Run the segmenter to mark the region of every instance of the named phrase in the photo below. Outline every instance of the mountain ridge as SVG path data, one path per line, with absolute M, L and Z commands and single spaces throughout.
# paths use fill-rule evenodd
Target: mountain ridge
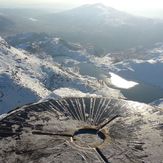
M 51 97 L 58 96 L 57 94 L 55 96 L 55 91 L 60 89 L 61 92 L 67 91 L 72 92 L 76 90 L 79 95 L 95 94 L 104 95 L 106 90 L 108 91 L 108 95 L 119 97 L 120 95 L 119 91 L 110 88 L 104 84 L 99 81 L 94 77 L 83 75 L 77 72 L 73 71 L 73 69 L 67 68 L 54 61 L 51 57 L 47 55 L 43 58 L 41 58 L 36 55 L 30 53 L 21 49 L 17 49 L 9 45 L 4 39 L 0 38 L 0 114 L 20 105 L 24 105 L 24 104 L 37 101 L 46 98 L 47 96 Z M 9 87 L 4 85 L 6 83 Z M 58 95 L 61 96 L 65 96 L 61 94 Z

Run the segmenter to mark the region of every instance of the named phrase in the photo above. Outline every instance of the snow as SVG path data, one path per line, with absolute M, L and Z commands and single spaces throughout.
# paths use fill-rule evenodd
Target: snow
M 30 18 L 28 19 L 34 22 L 37 22 L 38 20 L 34 18 Z
M 62 65 L 54 60 L 51 56 L 47 55 L 42 58 L 36 55 L 28 53 L 29 52 L 19 49 L 17 49 L 11 46 L 4 40 L 0 37 L 0 114 L 4 113 L 10 110 L 25 104 L 36 102 L 47 97 L 51 98 L 53 96 L 57 97 L 59 96 L 64 97 L 69 95 L 74 96 L 92 96 L 96 95 L 101 96 L 116 96 L 117 98 L 122 96 L 119 90 L 109 88 L 107 85 L 101 82 L 94 77 L 80 75 L 79 72 L 75 72 L 70 68 L 65 67 L 66 63 Z M 84 59 L 84 60 L 89 61 L 89 58 L 85 57 L 85 52 L 79 50 L 75 55 L 75 59 L 66 60 L 68 65 L 70 62 L 76 64 Z M 68 53 L 70 49 L 67 49 Z M 65 48 L 65 54 L 66 50 Z
M 96 64 L 98 67 L 106 72 L 111 72 L 123 78 L 128 81 L 133 81 L 135 83 L 132 83 L 130 82 L 132 87 L 132 84 L 140 83 L 154 86 L 158 87 L 163 88 L 163 74 L 162 76 L 163 70 L 163 42 L 159 47 L 142 51 L 141 53 L 144 55 L 144 59 L 127 59 L 120 61 L 122 62 L 113 63 L 111 56 L 109 54 L 101 58 L 102 59 L 98 58 L 92 59 L 92 63 Z M 112 81 L 115 85 L 116 79 L 112 77 Z M 116 85 L 120 88 L 125 88 L 120 86 L 117 82 Z M 116 75 L 111 74 L 114 76 Z
M 71 43 L 64 40 L 60 38 L 56 37 L 51 37 L 47 35 L 32 33 L 22 33 L 8 38 L 9 42 L 14 45 L 16 48 L 22 48 L 25 50 L 29 50 L 29 52 L 33 53 L 34 50 L 36 55 L 37 54 L 45 57 L 47 55 L 51 55 L 54 59 L 55 57 L 55 61 L 61 64 L 66 64 L 67 60 L 68 59 L 72 59 L 77 62 L 87 61 L 90 55 L 88 54 L 84 48 L 80 45 L 75 43 Z M 18 43 L 18 44 L 15 45 L 15 39 Z M 31 51 L 28 49 L 32 49 Z M 70 65 L 71 64 L 67 64 L 68 65 L 66 66 Z
M 163 78 L 162 74 L 163 72 L 163 62 L 162 58 L 152 58 L 154 59 L 146 60 L 130 60 L 118 63 L 112 66 L 112 71 L 117 74 L 122 76 L 124 78 L 135 81 L 141 81 L 141 82 L 156 86 L 163 88 Z
M 6 117 L 8 114 L 1 114 L 0 116 L 0 120 Z
M 38 85 L 38 81 L 36 78 L 32 78 L 32 75 L 35 76 L 34 68 L 38 62 L 38 60 L 37 58 L 33 56 L 29 56 L 18 50 L 12 47 L 11 48 L 6 50 L 6 54 L 4 56 L 4 53 L 0 53 L 1 54 L 0 59 L 1 57 L 1 66 L 0 64 L 1 71 L 5 72 L 7 70 L 10 75 L 17 80 L 22 86 L 32 89 L 30 90 L 35 90 L 38 95 L 38 96 L 42 97 L 46 96 L 49 92 L 49 91 L 39 84 Z M 33 59 L 33 65 L 31 62 Z M 34 89 L 37 88 L 36 90 Z
M 0 42 L 4 41 L 4 40 L 0 35 Z
M 93 57 L 91 58 L 91 62 L 100 67 L 103 65 L 103 66 L 112 64 L 112 60 L 110 56 L 109 55 L 111 54 L 108 54 L 102 57 Z
M 120 90 L 107 87 L 102 87 L 104 88 L 99 89 L 93 93 L 97 94 L 95 95 L 99 95 L 103 97 L 109 97 L 112 98 L 110 97 L 117 98 L 125 99 L 125 97 L 121 94 Z
M 109 12 L 108 7 L 107 7 L 101 3 L 95 3 L 97 4 L 92 4 L 91 7 L 98 9 L 102 12 L 100 13 L 108 13 Z M 89 4 L 88 7 L 90 6 Z M 110 8 L 109 7 L 109 9 L 110 9 Z
M 69 88 L 59 88 L 61 89 L 54 90 L 53 93 L 61 97 L 79 97 L 94 96 L 98 96 L 96 94 L 84 93 L 78 90 Z
M 54 38 L 53 37 L 53 41 L 56 43 L 54 44 L 59 44 L 60 38 L 56 38 L 58 37 Z
M 104 97 L 125 98 L 117 88 L 128 89 L 142 83 L 150 84 L 162 87 L 163 79 L 162 75 L 163 69 L 163 56 L 161 53 L 157 56 L 145 60 L 131 59 L 125 60 L 117 63 L 113 63 L 110 53 L 102 57 L 96 57 L 89 54 L 86 49 L 85 49 L 78 44 L 69 43 L 59 38 L 52 38 L 45 36 L 40 41 L 32 42 L 31 45 L 39 49 L 38 53 L 33 54 L 21 49 L 17 49 L 9 45 L 5 40 L 0 37 L 0 114 L 4 113 L 16 107 L 33 102 L 52 98 L 56 99 L 64 97 L 92 97 L 90 96 Z M 28 47 L 29 41 L 33 36 L 30 34 L 21 34 L 19 40 L 21 43 L 18 47 Z M 84 74 L 81 71 L 81 65 L 87 66 Z M 153 56 L 153 50 L 150 51 L 150 56 Z M 20 41 L 26 39 L 28 40 L 23 42 Z M 101 71 L 95 72 L 96 69 Z M 159 47 L 159 52 L 162 50 Z M 158 52 L 156 48 L 154 50 Z M 94 76 L 91 74 L 95 73 Z
M 109 73 L 111 76 L 111 83 L 115 86 L 119 88 L 128 89 L 133 87 L 137 85 L 138 83 L 132 81 L 128 81 L 121 77 L 111 72 Z
M 151 64 L 156 64 L 158 62 L 156 60 L 152 59 L 146 61 Z
M 89 93 L 85 93 L 76 89 L 68 88 L 59 88 L 61 89 L 57 89 L 52 92 L 54 93 L 52 93 L 44 99 L 42 100 L 53 99 L 57 99 L 67 97 L 101 97 L 101 95 L 93 94 Z

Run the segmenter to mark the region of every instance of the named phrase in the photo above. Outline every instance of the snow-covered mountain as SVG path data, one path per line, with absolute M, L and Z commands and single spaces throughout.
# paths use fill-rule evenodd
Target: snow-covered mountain
M 102 28 L 99 29 L 99 30 L 104 27 L 109 25 L 110 28 L 111 26 L 115 27 L 123 25 L 134 26 L 146 23 L 152 22 L 152 19 L 150 19 L 143 17 L 136 16 L 117 10 L 111 7 L 106 6 L 100 3 L 95 3 L 97 4 L 86 4 L 73 9 L 57 13 L 50 14 L 45 17 L 46 20 L 57 21 L 56 23 L 64 23 L 63 21 L 69 25 L 72 24 L 73 26 L 74 22 L 78 23 L 75 25 L 78 26 L 83 25 L 83 27 L 91 27 L 95 25 L 95 24 Z M 68 18 L 66 19 L 56 19 L 58 15 L 59 18 Z M 96 29 L 91 29 L 94 30 Z
M 115 9 L 101 4 L 88 4 L 73 9 L 58 13 L 48 14 L 39 18 L 43 23 L 45 25 L 50 28 L 52 28 L 48 30 L 54 30 L 58 34 L 66 39 L 72 40 L 76 42 L 80 42 L 84 44 L 88 44 L 89 43 L 96 46 L 106 50 L 105 52 L 118 50 L 122 50 L 130 48 L 141 45 L 150 45 L 154 43 L 162 40 L 163 33 L 161 29 L 162 29 L 163 25 L 163 21 L 159 20 L 150 19 L 148 18 L 135 16 Z
M 87 58 L 90 56 L 86 49 L 79 44 L 75 43 L 68 42 L 60 38 L 51 36 L 44 33 L 21 33 L 16 35 L 8 37 L 7 40 L 11 45 L 17 48 L 23 49 L 31 53 L 36 54 L 41 57 L 46 57 L 44 56 L 49 55 L 58 60 L 57 61 L 57 62 L 62 61 L 68 59 L 72 59 L 81 62 L 89 60 Z
M 25 33 L 10 37 L 7 39 L 15 48 L 8 44 L 5 40 L 1 38 L 0 43 L 0 100 L 3 107 L 2 112 L 21 105 L 31 102 L 35 102 L 39 100 L 44 100 L 50 98 L 56 98 L 70 96 L 88 96 L 125 97 L 129 99 L 148 103 L 163 97 L 163 90 L 158 87 L 163 88 L 162 84 L 163 82 L 162 74 L 163 70 L 163 56 L 162 43 L 153 46 L 152 48 L 140 51 L 140 54 L 145 54 L 143 59 L 125 59 L 120 62 L 115 62 L 114 57 L 110 53 L 102 57 L 96 57 L 88 52 L 84 47 L 77 43 L 71 43 L 57 37 L 49 36 L 45 34 Z
M 87 95 L 87 93 L 92 94 L 108 96 L 113 96 L 120 97 L 120 91 L 116 90 L 110 88 L 105 84 L 95 78 L 96 77 L 84 76 L 76 72 L 71 69 L 66 68 L 60 64 L 55 62 L 52 58 L 48 55 L 43 58 L 41 58 L 26 51 L 19 49 L 19 50 L 9 45 L 4 39 L 0 38 L 0 113 L 5 112 L 15 107 L 22 105 L 26 103 L 35 102 L 41 99 L 45 98 L 50 95 L 55 97 L 54 92 L 63 92 L 55 95 L 58 96 L 66 96 L 63 94 L 70 92 L 76 91 L 79 95 L 83 94 Z M 57 89 L 61 89 L 61 91 L 56 91 Z
M 44 33 L 21 33 L 16 35 L 8 37 L 7 40 L 11 45 L 17 48 L 26 50 L 27 51 L 37 56 L 42 59 L 48 57 L 46 56 L 51 56 L 55 62 L 56 62 L 67 68 L 71 68 L 73 71 L 78 72 L 84 75 L 87 75 L 95 77 L 99 79 L 100 73 L 102 74 L 96 66 L 96 64 L 100 63 L 104 63 L 111 64 L 113 60 L 108 56 L 110 55 L 106 55 L 103 57 L 95 57 L 95 49 L 92 47 L 87 46 L 85 47 L 78 43 L 72 43 L 57 37 L 51 36 Z M 109 74 L 108 72 L 107 75 Z
M 131 15 L 124 12 L 119 11 L 115 9 L 104 5 L 100 3 L 96 3 L 98 4 L 87 4 L 70 10 L 55 14 L 57 15 L 66 17 L 70 19 L 72 20 L 70 21 L 74 21 L 78 22 L 80 21 L 81 26 L 83 22 L 86 23 L 88 20 L 87 25 L 94 25 L 95 22 L 96 24 L 99 19 L 102 23 L 101 26 L 106 25 L 116 26 L 128 23 L 129 25 L 128 20 L 130 20 L 131 21 L 134 16 Z M 70 18 L 74 17 L 74 19 L 72 19 Z M 69 22 L 69 20 L 65 20 L 68 22 Z M 77 19 L 80 18 L 80 20 Z
M 13 21 L 15 27 L 10 26 L 11 31 L 6 28 L 5 36 L 10 34 L 14 34 L 24 32 L 45 32 L 51 34 L 56 35 L 65 39 L 69 41 L 82 43 L 84 45 L 90 45 L 96 47 L 96 51 L 99 55 L 102 53 L 113 51 L 122 50 L 142 45 L 149 47 L 154 43 L 161 41 L 163 41 L 163 34 L 162 30 L 163 26 L 163 20 L 151 19 L 132 15 L 101 4 L 88 4 L 79 7 L 64 11 L 60 12 L 52 11 L 54 12 L 48 12 L 35 10 L 25 9 L 0 9 L 0 12 L 4 13 L 6 17 Z

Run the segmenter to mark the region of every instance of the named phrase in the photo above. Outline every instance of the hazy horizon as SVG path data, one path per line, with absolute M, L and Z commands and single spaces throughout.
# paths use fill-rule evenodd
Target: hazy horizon
M 45 0 L 47 1 L 41 0 L 34 0 L 36 1 L 30 0 L 0 0 L 0 7 L 3 8 L 30 8 L 47 9 L 51 10 L 55 9 L 62 10 L 74 8 L 82 5 L 87 4 L 101 3 L 107 6 L 112 7 L 116 9 L 140 16 L 153 17 L 159 18 L 163 18 L 163 2 L 160 0 L 153 0 L 149 1 L 145 0 L 139 0 L 135 1 L 127 0 L 119 1 L 121 0 L 88 0 L 68 0 L 70 1 L 62 0 Z

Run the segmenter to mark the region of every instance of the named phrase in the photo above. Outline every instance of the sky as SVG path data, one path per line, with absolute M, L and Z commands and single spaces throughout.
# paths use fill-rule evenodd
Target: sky
M 152 13 L 154 14 L 156 12 L 162 12 L 163 14 L 163 0 L 0 0 L 0 6 L 10 7 L 21 6 L 43 6 L 41 7 L 45 6 L 48 7 L 48 6 L 52 8 L 53 6 L 56 7 L 57 5 L 61 7 L 61 6 L 69 8 L 79 6 L 84 4 L 93 3 L 102 3 L 108 6 L 124 11 L 132 13 L 141 12 L 143 13 L 148 12 L 152 14 Z

